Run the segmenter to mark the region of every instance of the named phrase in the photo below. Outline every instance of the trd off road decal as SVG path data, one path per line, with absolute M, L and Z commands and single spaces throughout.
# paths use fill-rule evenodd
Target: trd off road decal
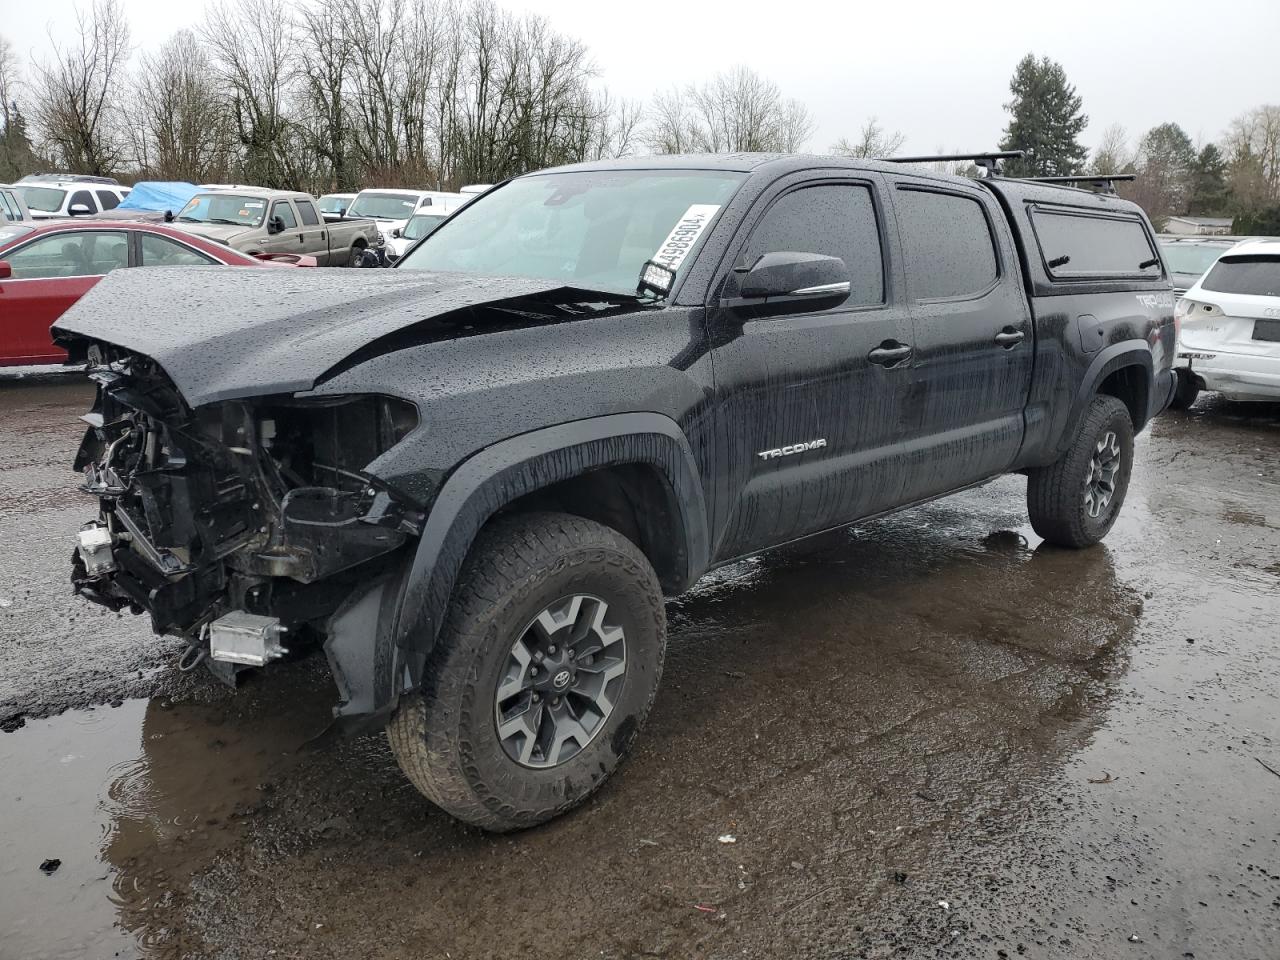
M 1160 294 L 1139 294 L 1135 295 L 1138 302 L 1145 307 L 1149 309 L 1157 309 L 1161 308 L 1170 309 L 1174 308 L 1174 298 L 1172 293 L 1164 293 Z
M 652 259 L 656 262 L 676 272 L 718 210 L 720 205 L 716 204 L 696 204 L 691 206 L 677 223 Z

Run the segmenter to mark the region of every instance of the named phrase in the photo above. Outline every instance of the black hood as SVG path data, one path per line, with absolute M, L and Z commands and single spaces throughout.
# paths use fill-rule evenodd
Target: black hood
M 117 270 L 106 277 L 52 327 L 57 343 L 74 348 L 79 340 L 103 341 L 146 356 L 158 363 L 192 407 L 229 399 L 309 390 L 334 367 L 385 338 L 420 324 L 476 308 L 568 288 L 538 279 L 479 277 L 400 270 L 165 267 Z

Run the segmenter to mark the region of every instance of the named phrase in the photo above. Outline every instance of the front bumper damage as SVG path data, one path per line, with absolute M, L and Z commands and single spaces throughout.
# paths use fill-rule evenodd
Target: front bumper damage
M 405 401 L 376 394 L 304 399 L 288 395 L 226 401 L 191 409 L 156 364 L 138 355 L 97 345 L 89 350 L 90 375 L 99 391 L 75 465 L 84 477 L 81 489 L 99 500 L 99 515 L 80 530 L 72 560 L 72 581 L 77 593 L 108 608 L 149 614 L 155 632 L 183 637 L 189 645 L 188 662 L 203 658 L 217 676 L 234 684 L 237 672 L 324 646 L 342 697 L 334 713 L 343 726 L 363 726 L 388 714 L 398 690 L 414 682 L 382 647 L 371 642 L 394 618 L 387 615 L 424 522 L 423 506 L 364 469 L 418 426 L 416 409 Z

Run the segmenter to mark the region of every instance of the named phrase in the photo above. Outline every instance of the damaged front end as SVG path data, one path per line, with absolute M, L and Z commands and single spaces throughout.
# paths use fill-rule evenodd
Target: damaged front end
M 398 398 L 370 394 L 323 398 L 282 395 L 217 402 L 191 409 L 158 365 L 143 355 L 96 344 L 88 349 L 89 373 L 99 391 L 75 465 L 85 478 L 81 489 L 100 498 L 100 516 L 80 530 L 71 580 L 78 594 L 112 609 L 149 613 L 156 633 L 184 636 L 190 646 L 187 664 L 204 658 L 222 679 L 233 682 L 236 672 L 328 641 L 342 630 L 334 627 L 368 592 L 370 584 L 396 581 L 407 545 L 421 536 L 423 507 L 365 470 L 417 427 L 415 406 Z M 349 674 L 367 666 L 341 662 L 328 650 L 350 714 L 369 712 L 369 704 L 354 704 Z

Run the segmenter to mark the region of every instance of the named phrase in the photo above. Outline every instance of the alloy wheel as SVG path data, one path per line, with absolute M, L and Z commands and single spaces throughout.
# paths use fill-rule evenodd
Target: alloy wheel
M 1110 504 L 1114 496 L 1116 488 L 1116 477 L 1120 470 L 1122 454 L 1116 433 L 1109 430 L 1097 443 L 1090 461 L 1084 485 L 1084 502 L 1086 510 L 1091 518 L 1097 519 Z
M 500 675 L 495 694 L 495 724 L 503 749 L 512 760 L 526 767 L 551 768 L 567 761 L 587 746 L 603 728 L 620 695 L 626 672 L 626 642 L 623 628 L 610 622 L 608 604 L 599 597 L 574 593 L 547 606 L 516 637 Z

